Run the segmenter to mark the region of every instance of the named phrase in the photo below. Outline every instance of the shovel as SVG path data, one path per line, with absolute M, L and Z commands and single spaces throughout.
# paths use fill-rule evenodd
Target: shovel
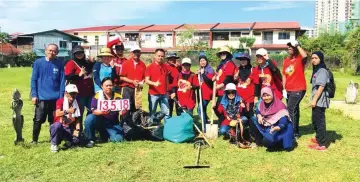
M 206 124 L 206 130 L 205 128 L 206 133 L 205 134 L 207 138 L 212 139 L 217 139 L 218 137 L 218 125 L 213 123 L 214 119 L 214 110 L 212 107 L 212 111 L 210 120 L 210 124 Z M 213 93 L 212 102 L 215 103 L 216 91 L 216 81 L 214 81 L 213 88 Z

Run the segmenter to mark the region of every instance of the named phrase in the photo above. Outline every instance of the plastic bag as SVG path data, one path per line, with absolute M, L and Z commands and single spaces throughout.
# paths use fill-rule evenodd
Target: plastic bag
M 165 120 L 164 128 L 164 132 L 163 135 L 165 140 L 176 143 L 181 143 L 193 140 L 195 136 L 194 130 L 193 127 L 193 119 L 190 114 L 186 113 L 182 113 L 180 116 L 176 116 Z

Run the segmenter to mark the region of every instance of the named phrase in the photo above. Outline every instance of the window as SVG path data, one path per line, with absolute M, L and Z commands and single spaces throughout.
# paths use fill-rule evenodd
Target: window
M 279 38 L 277 39 L 282 40 L 286 40 L 290 39 L 290 33 L 288 32 L 279 32 Z
M 77 32 L 73 32 L 75 33 L 73 34 L 77 36 L 79 34 Z
M 251 33 L 247 32 L 242 32 L 242 35 L 249 35 Z
M 231 32 L 230 35 L 232 37 L 241 37 L 241 32 Z
M 65 49 L 67 48 L 67 41 L 60 40 L 59 43 L 59 47 Z
M 171 36 L 172 38 L 172 34 L 166 34 L 166 36 Z
M 96 35 L 95 38 L 95 42 L 99 42 L 99 36 Z
M 229 40 L 229 32 L 213 32 L 213 40 Z
M 145 34 L 145 41 L 151 41 L 151 34 Z
M 195 32 L 194 35 L 194 37 L 196 37 L 201 41 L 206 41 L 210 39 L 209 33 L 207 32 Z
M 255 36 L 261 36 L 261 32 L 254 31 L 253 34 Z
M 125 38 L 130 41 L 137 41 L 138 39 L 139 34 L 137 33 L 125 33 Z
M 87 40 L 87 36 L 83 36 L 83 39 Z

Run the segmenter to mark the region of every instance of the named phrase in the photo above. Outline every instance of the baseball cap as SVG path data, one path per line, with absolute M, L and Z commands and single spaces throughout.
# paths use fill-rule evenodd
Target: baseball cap
M 68 93 L 78 93 L 78 89 L 77 89 L 76 85 L 72 84 L 70 84 L 66 86 L 65 91 Z
M 189 58 L 183 58 L 181 62 L 181 64 L 190 64 L 191 66 L 191 59 Z
M 263 48 L 261 48 L 256 51 L 256 55 L 258 55 L 263 56 L 268 54 L 267 50 Z
M 132 52 L 137 51 L 135 50 L 141 51 L 140 47 L 136 46 L 132 46 L 134 47 L 131 47 L 130 52 Z

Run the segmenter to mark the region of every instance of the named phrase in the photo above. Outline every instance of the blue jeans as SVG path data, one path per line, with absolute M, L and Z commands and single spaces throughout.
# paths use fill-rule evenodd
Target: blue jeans
M 104 131 L 107 132 L 111 142 L 122 142 L 123 140 L 123 131 L 118 121 L 117 123 L 111 121 L 105 120 L 107 119 L 102 116 L 97 116 L 93 114 L 90 114 L 86 117 L 85 122 L 85 134 L 89 140 L 94 141 L 95 141 L 95 129 L 100 131 L 100 135 L 103 139 L 104 135 Z
M 220 125 L 219 134 L 220 135 L 226 135 L 230 129 L 230 126 L 228 125 L 222 125 L 221 127 Z M 248 125 L 249 122 L 247 117 L 243 116 L 241 118 L 243 126 L 244 125 Z
M 169 118 L 169 108 L 168 99 L 167 95 L 149 95 L 148 99 L 149 101 L 149 111 L 152 119 L 154 117 L 156 112 L 157 106 L 159 103 L 160 105 L 161 111 L 164 115 L 165 113 L 165 119 Z
M 207 117 L 207 107 L 210 101 L 206 100 L 202 100 L 203 112 L 203 118 L 204 126 L 207 122 L 208 124 Z M 201 118 L 200 114 L 201 116 L 200 107 L 200 103 L 198 106 L 198 113 Z

